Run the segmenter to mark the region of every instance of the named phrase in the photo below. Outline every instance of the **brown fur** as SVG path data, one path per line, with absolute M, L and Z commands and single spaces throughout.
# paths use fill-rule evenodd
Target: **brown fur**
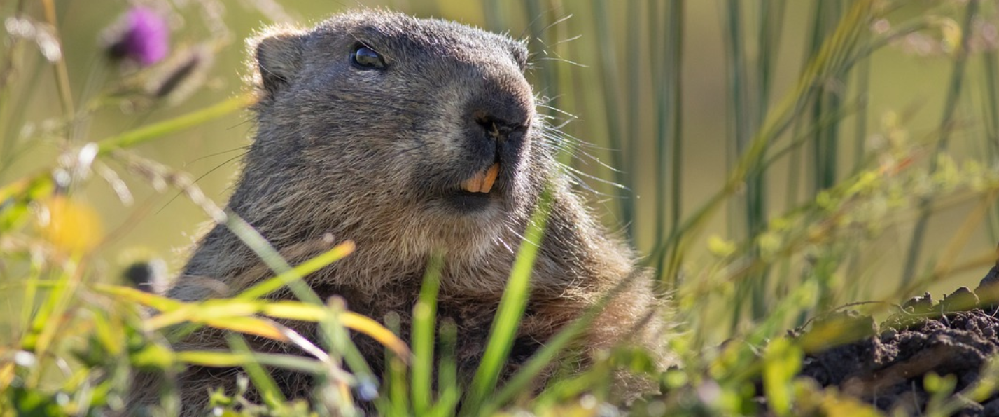
M 331 241 L 354 240 L 356 253 L 306 278 L 320 296 L 342 295 L 350 309 L 380 319 L 390 312 L 398 313 L 406 330 L 429 256 L 442 248 L 446 253 L 440 286 L 439 317 L 457 323 L 459 374 L 468 379 L 476 367 L 530 215 L 546 182 L 554 189 L 553 208 L 532 277 L 532 294 L 506 374 L 511 372 L 537 348 L 627 276 L 639 275 L 590 327 L 579 345 L 587 354 L 619 342 L 641 318 L 658 304 L 644 273 L 635 270 L 633 252 L 607 233 L 595 220 L 571 188 L 569 178 L 553 158 L 562 136 L 547 127 L 535 112 L 535 98 L 523 74 L 527 56 L 525 46 L 509 38 L 441 20 L 423 20 L 381 11 L 362 11 L 336 16 L 308 30 L 285 27 L 269 30 L 252 43 L 259 129 L 228 207 L 248 221 L 294 265 L 331 248 Z M 203 237 L 169 296 L 187 301 L 219 296 L 202 284 L 205 277 L 221 280 L 232 294 L 273 275 L 244 244 L 224 227 L 218 225 Z M 204 410 L 209 386 L 234 387 L 234 370 L 189 369 L 179 377 L 184 416 Z M 447 200 L 462 181 L 488 166 L 499 157 L 501 172 L 487 203 L 476 209 L 462 209 Z M 350 51 L 360 43 L 382 54 L 388 66 L 383 70 L 365 70 L 351 64 Z M 187 338 L 177 349 L 225 348 L 222 332 L 206 329 Z M 307 395 L 312 382 L 302 375 L 280 372 L 275 375 L 289 395 Z M 482 124 L 482 116 L 520 127 L 499 141 L 489 138 Z M 384 348 L 361 336 L 356 341 L 377 372 L 381 371 Z M 140 381 L 138 404 L 155 392 L 152 380 Z M 299 353 L 293 347 L 261 342 L 254 348 Z M 654 347 L 650 331 L 640 331 L 636 341 Z M 296 329 L 309 336 L 314 326 L 298 324 Z

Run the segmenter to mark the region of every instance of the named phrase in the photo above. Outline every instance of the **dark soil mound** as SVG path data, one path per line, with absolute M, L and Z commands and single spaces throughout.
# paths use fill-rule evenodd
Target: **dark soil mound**
M 849 324 L 851 329 L 863 332 L 858 341 L 856 331 L 852 342 L 827 348 L 806 356 L 801 374 L 812 378 L 823 387 L 835 386 L 842 392 L 864 400 L 884 411 L 905 410 L 911 415 L 921 415 L 931 396 L 922 385 L 926 374 L 953 375 L 956 379 L 955 393 L 959 393 L 977 382 L 988 359 L 999 354 L 999 320 L 997 316 L 999 288 L 997 268 L 993 268 L 975 292 L 962 287 L 936 304 L 926 295 L 911 299 L 896 313 L 878 326 L 870 317 L 849 313 L 839 313 L 822 321 L 836 320 L 838 325 Z M 956 416 L 999 416 L 999 394 L 979 403 L 968 401 Z M 803 332 L 797 337 L 808 337 L 808 332 Z

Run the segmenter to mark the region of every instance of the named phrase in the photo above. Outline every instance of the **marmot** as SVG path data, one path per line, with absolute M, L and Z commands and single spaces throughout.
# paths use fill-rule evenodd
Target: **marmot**
M 549 184 L 553 194 L 551 213 L 532 276 L 531 296 L 504 376 L 613 287 L 633 274 L 641 275 L 616 298 L 588 330 L 578 345 L 587 353 L 619 343 L 658 304 L 647 273 L 636 269 L 634 252 L 600 226 L 572 188 L 570 178 L 554 157 L 565 139 L 536 113 L 536 100 L 524 74 L 530 56 L 523 42 L 449 21 L 415 18 L 385 11 L 363 10 L 333 17 L 308 30 L 284 27 L 267 30 L 250 43 L 258 129 L 228 207 L 251 224 L 294 265 L 330 249 L 332 241 L 353 240 L 357 252 L 305 278 L 320 297 L 341 296 L 349 309 L 379 320 L 392 311 L 401 317 L 402 338 L 408 341 L 411 315 L 431 255 L 444 250 L 437 319 L 455 321 L 458 330 L 457 361 L 459 374 L 465 379 L 474 374 L 526 226 L 544 188 Z M 203 285 L 206 278 L 218 280 L 233 294 L 274 275 L 249 248 L 223 226 L 215 226 L 201 240 L 168 296 L 187 301 L 221 296 Z M 236 371 L 193 367 L 180 375 L 179 386 L 185 416 L 204 410 L 210 386 L 235 387 Z M 206 328 L 183 341 L 178 349 L 226 348 L 221 331 Z M 311 377 L 283 372 L 277 380 L 292 398 L 310 394 Z M 354 339 L 379 376 L 383 370 L 384 348 L 361 335 Z M 641 330 L 633 339 L 649 347 L 662 343 Z M 261 343 L 253 348 L 299 353 L 295 347 Z M 307 323 L 295 327 L 303 334 L 313 336 L 315 324 Z M 138 397 L 154 395 L 148 387 Z

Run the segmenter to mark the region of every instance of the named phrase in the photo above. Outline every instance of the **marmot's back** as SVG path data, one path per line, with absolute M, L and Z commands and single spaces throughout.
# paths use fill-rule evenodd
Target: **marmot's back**
M 252 44 L 258 130 L 228 208 L 254 225 L 293 265 L 321 253 L 340 240 L 354 240 L 356 253 L 306 278 L 321 297 L 340 295 L 351 309 L 380 319 L 390 311 L 401 315 L 406 329 L 429 256 L 442 250 L 445 255 L 441 276 L 440 317 L 458 323 L 459 373 L 469 378 L 481 356 L 490 325 L 530 215 L 546 186 L 553 191 L 553 209 L 532 278 L 532 294 L 508 370 L 512 371 L 548 339 L 623 280 L 633 278 L 618 302 L 612 302 L 578 346 L 584 353 L 606 347 L 632 332 L 632 327 L 657 304 L 642 273 L 634 270 L 632 252 L 601 228 L 572 191 L 567 176 L 553 158 L 562 138 L 547 127 L 536 113 L 532 91 L 523 74 L 528 54 L 521 42 L 450 22 L 418 19 L 392 13 L 365 11 L 337 16 L 308 30 L 285 28 L 268 30 Z M 170 295 L 178 299 L 193 300 L 235 293 L 273 275 L 241 241 L 220 225 L 203 237 Z M 180 377 L 186 413 L 197 411 L 209 385 L 234 386 L 233 375 L 193 368 Z M 177 348 L 225 347 L 221 332 L 206 329 Z M 363 353 L 378 369 L 384 350 L 367 339 L 357 338 Z M 308 379 L 283 376 L 289 395 L 307 394 Z M 281 351 L 293 349 L 260 342 L 256 348 Z M 292 326 L 309 336 L 313 326 L 298 324 Z

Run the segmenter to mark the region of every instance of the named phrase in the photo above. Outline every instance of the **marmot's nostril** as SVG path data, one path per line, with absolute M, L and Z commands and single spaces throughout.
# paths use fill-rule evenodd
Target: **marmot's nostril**
M 495 117 L 484 111 L 479 110 L 473 113 L 474 121 L 482 127 L 489 136 L 497 140 L 504 140 L 513 132 L 518 131 L 522 131 L 526 129 L 526 125 L 522 123 L 511 122 L 500 118 Z

